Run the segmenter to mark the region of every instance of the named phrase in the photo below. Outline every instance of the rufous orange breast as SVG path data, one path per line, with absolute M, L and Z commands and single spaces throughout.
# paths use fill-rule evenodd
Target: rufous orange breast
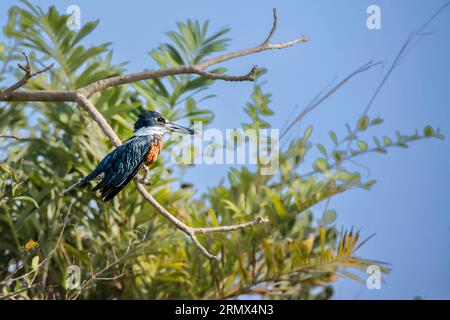
M 150 149 L 146 157 L 146 165 L 149 165 L 155 162 L 160 154 L 163 146 L 163 141 L 164 140 L 161 139 L 157 140 L 151 144 Z

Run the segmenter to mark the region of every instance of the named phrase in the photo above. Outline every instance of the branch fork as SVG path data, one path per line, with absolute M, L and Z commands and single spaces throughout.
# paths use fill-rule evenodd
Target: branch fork
M 30 79 L 34 77 L 51 69 L 54 65 L 54 63 L 44 68 L 37 71 L 34 71 L 32 65 L 31 65 L 29 57 L 24 52 L 22 53 L 24 56 L 26 61 L 26 65 L 20 64 L 19 62 L 18 67 L 25 72 L 24 76 L 17 82 L 8 88 L 3 91 L 0 91 L 0 98 L 7 98 L 9 94 L 13 93 L 15 91 L 26 84 Z
M 308 38 L 303 36 L 288 42 L 271 44 L 272 39 L 277 29 L 277 16 L 275 8 L 273 11 L 274 19 L 273 25 L 266 39 L 258 46 L 218 56 L 204 61 L 198 64 L 189 66 L 181 66 L 157 70 L 150 70 L 107 78 L 94 82 L 76 90 L 62 90 L 58 91 L 46 90 L 18 90 L 27 83 L 29 79 L 52 68 L 53 64 L 34 72 L 28 58 L 24 53 L 26 65 L 19 64 L 19 68 L 26 73 L 18 82 L 0 93 L 0 101 L 59 101 L 76 102 L 80 108 L 86 111 L 90 118 L 96 122 L 114 146 L 119 146 L 121 141 L 108 122 L 89 99 L 92 94 L 109 88 L 140 81 L 182 74 L 195 74 L 212 80 L 235 81 L 254 81 L 258 70 L 255 65 L 247 74 L 239 76 L 217 74 L 206 71 L 208 67 L 230 60 L 268 50 L 287 48 L 302 42 L 307 42 Z M 212 254 L 198 241 L 196 235 L 218 232 L 228 232 L 268 223 L 268 219 L 260 217 L 253 221 L 235 225 L 199 228 L 189 226 L 178 219 L 157 202 L 144 186 L 148 184 L 147 173 L 144 177 L 136 176 L 134 182 L 141 196 L 154 207 L 156 211 L 189 237 L 202 254 L 209 259 L 218 259 Z

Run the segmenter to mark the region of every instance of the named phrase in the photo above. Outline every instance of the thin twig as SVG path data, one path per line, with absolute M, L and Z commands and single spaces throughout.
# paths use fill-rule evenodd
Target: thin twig
M 277 24 L 278 20 L 276 10 L 277 9 L 273 8 L 273 26 L 269 34 L 266 39 L 262 44 L 262 45 L 266 45 L 270 44 L 271 41 L 274 34 L 276 33 L 277 29 Z
M 194 233 L 195 234 L 202 234 L 218 232 L 222 232 L 233 231 L 249 227 L 260 224 L 264 224 L 268 222 L 269 222 L 269 220 L 265 218 L 260 217 L 256 219 L 256 220 L 241 224 L 236 225 L 224 226 L 215 227 L 201 228 L 191 228 L 191 229 Z
M 35 76 L 45 72 L 51 69 L 54 65 L 54 63 L 37 71 L 33 71 L 33 68 L 27 55 L 23 52 L 26 61 L 26 65 L 18 64 L 18 67 L 24 71 L 25 73 L 21 79 L 17 82 L 8 88 L 2 91 L 0 91 L 0 98 L 6 98 L 15 91 L 26 84 L 29 80 Z
M 212 80 L 223 80 L 232 82 L 245 81 L 254 81 L 257 72 L 257 68 L 255 65 L 250 71 L 248 74 L 241 76 L 235 76 L 223 75 L 215 73 L 211 73 L 199 68 L 194 68 L 195 72 L 192 72 Z
M 122 278 L 125 274 L 126 262 L 123 267 L 120 274 L 112 277 L 99 277 L 103 274 L 118 264 L 127 257 L 130 253 L 131 246 L 132 242 L 130 238 L 130 240 L 126 250 L 124 254 L 119 257 L 117 257 L 114 252 L 115 260 L 110 263 L 108 257 L 107 265 L 95 274 L 91 266 L 91 271 L 92 275 L 89 279 L 84 281 L 80 288 L 78 288 L 76 292 L 70 298 L 71 300 L 75 300 L 81 295 L 83 291 L 87 289 L 91 283 L 97 280 L 107 281 L 111 281 L 116 280 Z M 145 240 L 144 238 L 135 248 L 137 248 L 142 245 Z
M 372 68 L 373 67 L 381 64 L 381 62 L 377 62 L 369 61 L 348 75 L 332 88 L 324 94 L 315 97 L 303 110 L 287 127 L 281 134 L 280 139 L 282 139 L 292 127 L 302 119 L 307 114 L 313 110 L 327 99 L 341 88 L 345 84 L 351 79 L 355 76 Z
M 39 140 L 39 138 L 31 137 L 22 137 L 14 135 L 0 135 L 0 139 L 13 139 L 19 141 L 24 141 Z

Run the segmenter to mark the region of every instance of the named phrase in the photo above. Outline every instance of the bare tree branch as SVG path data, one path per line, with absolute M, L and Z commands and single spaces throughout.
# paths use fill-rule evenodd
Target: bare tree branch
M 13 139 L 19 141 L 27 141 L 36 140 L 39 138 L 31 137 L 22 137 L 14 135 L 0 135 L 0 139 Z
M 99 277 L 121 262 L 130 254 L 131 245 L 131 241 L 130 241 L 126 250 L 124 254 L 119 257 L 115 256 L 115 260 L 110 263 L 108 258 L 107 265 L 95 274 L 89 257 L 89 261 L 91 270 L 91 277 L 83 282 L 80 288 L 76 289 L 76 291 L 71 297 L 68 291 L 66 297 L 67 298 L 73 300 L 77 299 L 93 282 L 97 280 L 110 281 L 122 278 L 124 276 L 126 263 L 122 268 L 122 272 L 118 275 L 113 277 Z M 142 245 L 143 241 L 138 245 Z
M 234 76 L 224 75 L 213 73 L 211 73 L 199 68 L 193 68 L 197 71 L 195 73 L 209 79 L 216 80 L 223 80 L 232 82 L 245 81 L 254 81 L 257 71 L 257 66 L 254 66 L 250 71 L 248 74 L 241 76 Z
M 121 141 L 112 128 L 107 122 L 103 116 L 92 103 L 92 102 L 83 95 L 78 93 L 77 98 L 78 105 L 87 112 L 92 119 L 99 125 L 103 132 L 116 147 L 121 145 Z
M 216 227 L 204 228 L 197 228 L 189 227 L 167 211 L 163 206 L 161 206 L 145 188 L 142 184 L 135 181 L 138 190 L 141 194 L 161 215 L 167 219 L 179 229 L 184 232 L 190 237 L 194 244 L 202 253 L 204 255 L 210 259 L 215 259 L 216 257 L 208 252 L 200 243 L 194 234 L 203 234 L 217 232 L 226 232 L 233 231 L 244 228 L 259 224 L 264 224 L 268 222 L 268 219 L 263 218 L 259 218 L 254 221 L 249 222 L 242 224 L 237 225 Z
M 88 98 L 93 94 L 108 88 L 136 82 L 146 80 L 182 74 L 197 74 L 206 78 L 214 80 L 235 81 L 253 81 L 257 70 L 255 66 L 248 74 L 241 76 L 221 75 L 208 72 L 206 68 L 232 59 L 268 50 L 286 48 L 302 42 L 307 42 L 308 38 L 303 36 L 287 42 L 276 44 L 269 43 L 277 29 L 277 20 L 276 11 L 274 8 L 274 24 L 266 40 L 261 44 L 255 47 L 234 52 L 206 60 L 198 64 L 190 66 L 180 66 L 171 68 L 155 70 L 150 70 L 122 75 L 96 81 L 77 90 L 79 92 L 73 91 L 52 91 L 48 90 L 32 91 L 22 90 L 7 94 L 8 95 L 0 94 L 0 101 L 78 101 L 77 92 Z
M 35 76 L 45 72 L 52 68 L 54 65 L 54 63 L 44 68 L 37 71 L 33 71 L 33 68 L 27 55 L 23 52 L 26 61 L 26 65 L 18 64 L 18 67 L 24 71 L 25 73 L 23 77 L 17 82 L 8 88 L 2 91 L 0 91 L 0 98 L 5 98 L 18 89 L 26 84 L 29 80 Z
M 192 231 L 196 234 L 202 234 L 218 232 L 224 232 L 233 231 L 249 227 L 260 224 L 264 224 L 268 222 L 269 222 L 269 220 L 265 218 L 260 217 L 256 219 L 256 220 L 241 224 L 236 225 L 224 226 L 217 227 L 201 228 L 191 228 Z
M 277 29 L 277 15 L 276 10 L 277 9 L 273 8 L 273 16 L 274 20 L 273 22 L 273 26 L 268 36 L 265 41 L 264 41 L 262 45 L 268 45 L 271 41 L 274 34 L 276 33 Z
M 7 101 L 30 102 L 76 102 L 78 92 L 74 90 L 38 90 L 34 91 L 28 90 L 18 90 L 6 95 L 0 94 L 0 101 Z
M 292 120 L 288 126 L 282 131 L 280 138 L 281 140 L 285 136 L 292 127 L 297 123 L 307 114 L 312 111 L 318 106 L 335 93 L 351 79 L 355 76 L 372 68 L 381 64 L 380 62 L 369 61 L 348 75 L 324 94 L 320 94 L 313 99 L 294 120 Z
M 307 42 L 310 40 L 306 37 L 302 36 L 294 40 L 287 42 L 276 44 L 272 44 L 264 43 L 256 47 L 239 51 L 233 53 L 222 55 L 212 59 L 204 61 L 196 66 L 202 69 L 222 62 L 236 58 L 245 56 L 268 50 L 277 49 L 282 49 L 293 46 L 296 44 L 303 42 Z

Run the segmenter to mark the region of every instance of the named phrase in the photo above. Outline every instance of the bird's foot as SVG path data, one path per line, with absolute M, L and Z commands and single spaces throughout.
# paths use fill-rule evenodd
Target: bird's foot
M 151 181 L 148 177 L 144 176 L 139 176 L 141 177 L 138 177 L 137 181 L 142 184 L 146 186 L 152 186 L 154 184 L 153 181 Z
M 143 179 L 143 180 L 144 181 L 140 182 L 146 186 L 152 186 L 154 184 L 153 181 L 147 179 Z
M 144 164 L 143 168 L 145 172 L 144 175 L 145 176 L 141 176 L 138 178 L 138 182 L 146 186 L 152 186 L 154 184 L 152 180 L 151 182 L 149 175 L 150 177 L 150 169 L 146 166 Z

